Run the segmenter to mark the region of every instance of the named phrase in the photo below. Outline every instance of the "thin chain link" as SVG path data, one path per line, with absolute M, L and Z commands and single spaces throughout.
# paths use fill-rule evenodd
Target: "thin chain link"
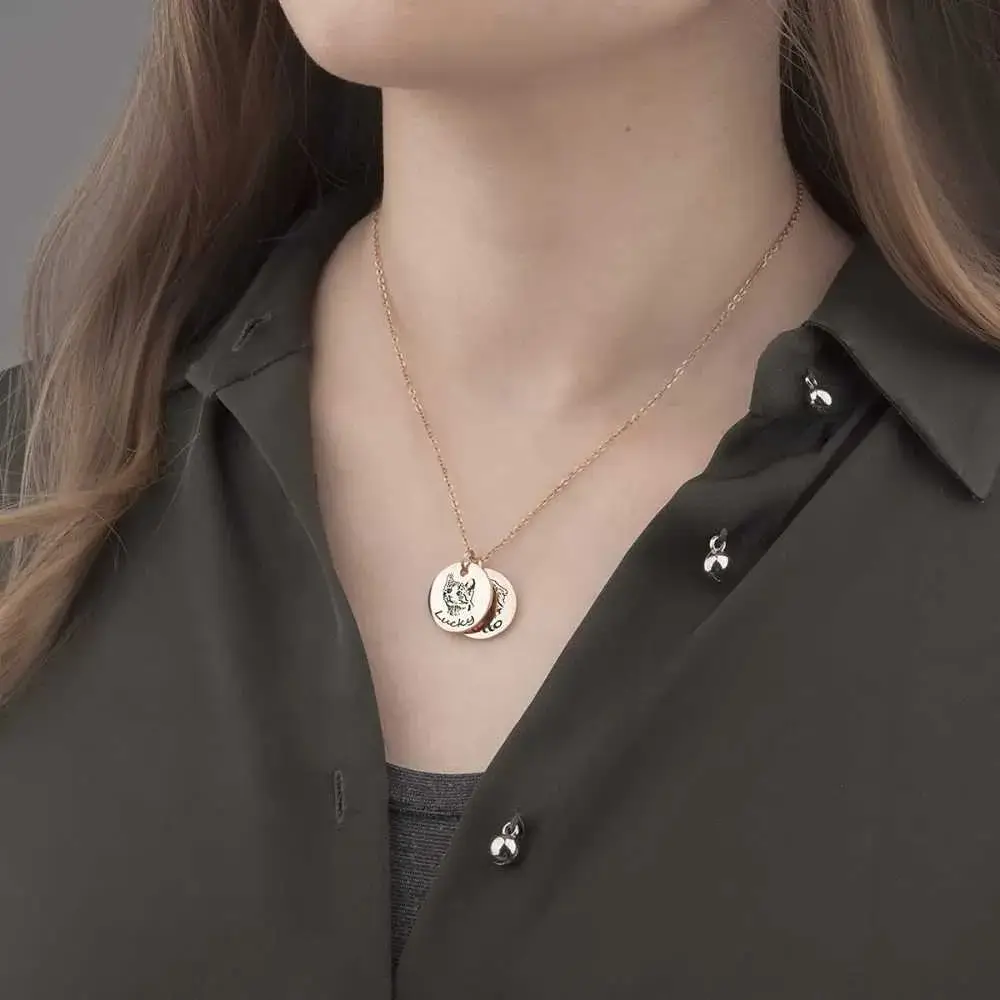
M 485 563 L 501 548 L 508 543 L 539 513 L 561 494 L 576 477 L 591 465 L 627 430 L 632 426 L 667 393 L 710 340 L 724 325 L 745 297 L 755 280 L 779 250 L 799 219 L 804 199 L 804 186 L 801 178 L 797 177 L 794 207 L 784 227 L 765 252 L 744 282 L 731 298 L 716 322 L 684 360 L 645 403 L 635 411 L 592 452 L 575 466 L 487 552 L 481 555 L 477 554 L 471 545 L 460 505 L 436 435 L 432 428 L 407 366 L 394 320 L 381 255 L 378 226 L 378 208 L 372 213 L 371 226 L 372 246 L 376 275 L 383 302 L 386 321 L 398 363 L 411 400 L 435 453 L 465 548 L 465 562 Z

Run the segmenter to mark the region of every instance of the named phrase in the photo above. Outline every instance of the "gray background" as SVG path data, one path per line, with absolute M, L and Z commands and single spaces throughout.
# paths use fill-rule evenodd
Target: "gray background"
M 68 187 L 81 176 L 105 132 L 113 125 L 123 105 L 149 25 L 149 3 L 142 0 L 86 0 L 85 4 L 65 0 L 0 0 L 0 271 L 0 367 L 19 360 L 21 339 L 21 303 L 27 262 L 46 223 Z

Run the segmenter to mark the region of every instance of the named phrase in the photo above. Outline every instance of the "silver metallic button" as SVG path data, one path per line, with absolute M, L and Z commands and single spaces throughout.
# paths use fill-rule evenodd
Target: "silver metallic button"
M 522 852 L 522 846 L 521 841 L 524 834 L 524 822 L 519 813 L 515 813 L 513 817 L 504 824 L 499 835 L 493 838 L 490 845 L 490 852 L 493 862 L 498 866 L 507 866 L 519 860 Z
M 709 540 L 709 553 L 704 562 L 704 572 L 718 582 L 729 565 L 729 556 L 725 553 L 728 534 L 727 529 L 723 529 Z
M 833 396 L 829 391 L 821 386 L 817 377 L 813 371 L 809 370 L 805 373 L 804 380 L 808 394 L 808 400 L 810 405 L 814 410 L 824 413 L 829 411 L 833 405 Z

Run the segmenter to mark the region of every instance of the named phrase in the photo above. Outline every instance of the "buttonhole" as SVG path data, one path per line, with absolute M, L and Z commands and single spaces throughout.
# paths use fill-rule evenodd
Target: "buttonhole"
M 236 352 L 242 349 L 256 328 L 263 323 L 270 321 L 272 317 L 271 312 L 267 312 L 260 316 L 249 319 L 244 325 L 240 333 L 231 348 L 231 352 Z
M 334 801 L 336 822 L 338 826 L 342 824 L 344 817 L 346 808 L 345 785 L 343 773 L 338 769 L 332 773 L 332 789 Z

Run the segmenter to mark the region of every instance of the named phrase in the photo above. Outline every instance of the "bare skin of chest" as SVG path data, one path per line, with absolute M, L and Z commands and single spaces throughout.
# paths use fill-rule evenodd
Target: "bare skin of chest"
M 329 274 L 319 294 L 312 408 L 320 499 L 333 562 L 353 610 L 369 658 L 389 761 L 413 768 L 455 772 L 484 770 L 537 692 L 556 659 L 634 540 L 680 485 L 703 469 L 723 433 L 746 412 L 757 348 L 752 343 L 728 369 L 706 356 L 705 374 L 714 379 L 712 394 L 689 390 L 664 399 L 489 561 L 515 585 L 518 599 L 517 618 L 510 630 L 494 639 L 475 641 L 440 630 L 429 616 L 427 591 L 438 570 L 462 557 L 463 546 L 435 456 L 407 394 L 381 316 L 367 288 L 363 292 Z M 474 548 L 483 553 L 498 540 L 627 415 L 631 407 L 540 422 L 528 401 L 486 404 L 465 388 L 454 394 L 424 392 L 425 402 L 449 464 Z

